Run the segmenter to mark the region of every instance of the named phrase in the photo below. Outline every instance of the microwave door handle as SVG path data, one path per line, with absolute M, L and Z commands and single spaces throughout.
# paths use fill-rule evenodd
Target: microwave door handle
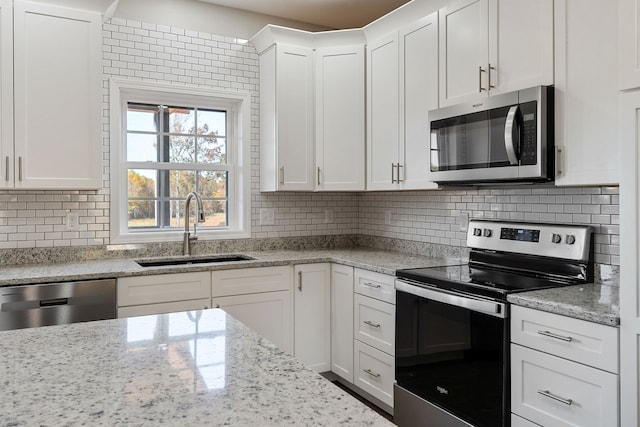
M 506 118 L 504 139 L 505 143 L 505 147 L 508 159 L 511 165 L 519 165 L 518 157 L 519 131 L 517 121 L 517 115 L 519 108 L 517 105 L 510 108 Z

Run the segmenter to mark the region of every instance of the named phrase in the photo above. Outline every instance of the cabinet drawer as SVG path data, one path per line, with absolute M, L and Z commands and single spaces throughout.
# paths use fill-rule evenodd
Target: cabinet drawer
M 511 344 L 511 406 L 514 413 L 535 423 L 548 427 L 562 426 L 601 427 L 618 426 L 618 377 L 610 373 L 517 345 Z
M 389 406 L 393 406 L 394 365 L 395 361 L 394 357 L 387 354 L 365 344 L 357 340 L 354 340 L 354 371 L 355 385 L 379 399 Z
M 511 316 L 511 338 L 512 342 L 559 356 L 614 373 L 618 373 L 618 350 L 619 330 L 615 328 L 545 312 L 512 305 Z
M 355 269 L 355 284 L 354 291 L 359 294 L 371 297 L 380 300 L 395 304 L 395 298 L 394 277 L 384 274 L 359 269 Z
M 125 306 L 171 302 L 210 298 L 211 277 L 209 272 L 195 272 L 193 273 L 170 274 L 164 275 L 155 275 L 121 278 L 117 280 L 117 295 L 118 307 Z
M 539 425 L 531 422 L 514 414 L 511 414 L 511 427 L 539 427 Z
M 275 267 L 246 268 L 238 269 L 212 271 L 212 296 L 222 296 L 239 295 L 256 293 L 288 290 L 292 288 L 292 271 L 291 266 L 279 266 Z
M 357 294 L 354 294 L 354 338 L 359 340 L 388 354 L 395 355 L 395 306 L 391 304 Z
M 175 302 L 124 307 L 118 308 L 117 313 L 117 318 L 122 318 L 138 316 L 161 314 L 185 311 L 201 310 L 211 307 L 211 301 L 208 297 L 207 299 L 193 300 Z

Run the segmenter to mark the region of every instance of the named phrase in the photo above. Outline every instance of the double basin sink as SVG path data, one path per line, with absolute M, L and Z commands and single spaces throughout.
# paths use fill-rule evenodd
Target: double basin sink
M 179 257 L 168 259 L 158 259 L 136 260 L 135 262 L 142 267 L 174 266 L 179 265 L 205 264 L 208 263 L 223 263 L 253 260 L 254 258 L 244 255 L 219 255 L 221 256 L 199 257 Z

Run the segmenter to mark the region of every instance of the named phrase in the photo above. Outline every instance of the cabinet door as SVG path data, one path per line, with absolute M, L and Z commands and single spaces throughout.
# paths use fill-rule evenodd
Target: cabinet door
M 492 0 L 489 4 L 489 64 L 495 69 L 489 70 L 491 81 L 491 94 L 503 93 L 540 85 L 552 85 L 554 80 L 553 55 L 553 0 Z
M 279 177 L 279 184 L 278 189 L 284 191 L 313 190 L 315 173 L 314 167 L 313 86 L 313 52 L 310 48 L 282 45 L 277 45 L 276 70 L 276 81 L 277 161 Z
M 97 13 L 58 7 L 35 2 L 14 1 L 14 12 L 15 160 L 15 187 L 21 188 L 91 189 L 102 188 L 101 88 L 101 16 Z
M 640 10 L 640 2 L 637 0 L 619 0 L 619 44 L 620 48 L 619 63 L 619 86 L 620 90 L 626 90 L 640 87 L 640 14 L 636 11 Z
M 397 189 L 396 178 L 396 165 L 398 161 L 399 126 L 398 57 L 398 37 L 397 32 L 368 44 L 367 57 L 367 125 L 368 129 L 367 140 L 367 190 L 373 190 Z
M 640 240 L 640 177 L 637 172 L 640 165 L 640 91 L 621 94 L 620 127 L 621 150 L 625 155 L 621 157 L 621 179 L 620 186 L 625 195 L 620 200 L 620 256 L 621 260 L 620 285 L 620 391 L 621 426 L 639 426 L 640 418 L 638 413 L 640 390 L 640 350 L 638 344 L 640 340 L 640 290 L 638 286 L 640 279 L 640 252 L 638 244 Z
M 294 312 L 294 355 L 308 367 L 318 372 L 325 372 L 331 370 L 330 335 L 330 264 L 326 263 L 316 264 L 299 265 L 295 267 Z
M 364 46 L 343 46 L 345 47 L 318 48 L 315 54 L 316 110 L 316 184 L 318 189 L 324 191 L 365 190 L 365 107 Z
M 343 265 L 331 264 L 331 371 L 353 384 L 354 379 L 353 364 L 353 323 L 354 315 L 353 311 L 354 287 L 354 271 L 353 267 Z
M 0 0 L 0 188 L 10 188 L 14 186 L 13 167 L 13 50 L 12 0 Z
M 400 152 L 399 156 L 402 167 L 399 172 L 402 189 L 428 189 L 437 188 L 437 184 L 430 181 L 430 158 L 430 133 L 428 111 L 438 107 L 438 14 L 435 12 L 411 25 L 399 30 L 399 40 L 400 70 L 399 76 L 400 98 L 399 104 L 401 121 L 400 130 Z
M 488 0 L 459 0 L 439 10 L 440 29 L 440 106 L 446 106 L 478 99 L 487 96 L 488 82 L 487 68 L 488 64 Z
M 556 160 L 556 185 L 616 185 L 619 181 L 618 103 L 618 48 L 618 19 L 617 2 L 590 2 L 587 8 L 583 0 L 555 0 L 555 60 L 556 64 L 555 77 L 555 140 L 557 149 Z
M 293 326 L 292 322 L 293 316 L 291 291 L 278 291 L 253 294 L 219 297 L 212 298 L 212 306 L 223 309 L 232 316 L 254 330 L 284 351 L 291 353 L 293 349 Z
M 149 304 L 164 303 L 197 299 L 206 299 L 211 297 L 211 272 L 193 272 L 188 273 L 149 275 L 133 277 L 125 277 L 117 279 L 117 307 Z
M 200 310 L 209 308 L 211 303 L 211 299 L 201 299 L 197 300 L 191 300 L 166 303 L 121 307 L 117 309 L 117 317 L 122 318 L 160 314 L 179 312 L 183 311 Z

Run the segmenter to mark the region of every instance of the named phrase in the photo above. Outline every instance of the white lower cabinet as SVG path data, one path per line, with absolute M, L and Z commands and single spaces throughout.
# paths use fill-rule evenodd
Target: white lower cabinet
M 212 306 L 221 308 L 285 351 L 293 354 L 293 307 L 292 284 L 292 270 L 290 266 L 251 268 L 213 271 L 211 284 L 212 300 Z
M 395 361 L 394 357 L 386 353 L 359 341 L 360 340 L 354 340 L 354 384 L 358 387 L 370 394 L 389 406 L 393 406 L 393 392 Z
M 291 291 L 278 291 L 219 297 L 213 297 L 212 302 L 214 307 L 221 308 L 234 317 L 283 350 L 292 353 L 292 304 Z
M 535 424 L 528 424 L 519 420 L 517 426 L 541 425 L 547 427 L 566 426 L 597 427 L 614 427 L 619 425 L 618 404 L 618 330 L 615 328 L 512 305 L 511 334 L 511 410 L 515 416 L 523 418 Z
M 362 342 L 379 349 L 393 356 L 395 353 L 395 305 L 358 294 L 354 296 L 354 337 Z
M 294 356 L 316 372 L 326 372 L 331 370 L 331 331 L 330 316 L 331 304 L 330 295 L 331 265 L 327 263 L 296 265 L 294 269 L 295 273 L 294 302 Z
M 181 310 L 203 309 L 210 307 L 211 287 L 211 272 L 195 272 L 193 273 L 166 274 L 119 278 L 117 282 L 117 295 L 118 317 L 126 317 L 150 314 L 158 314 Z
M 336 264 L 331 264 L 331 371 L 350 383 L 354 383 L 354 373 L 353 369 L 354 363 L 353 339 L 354 335 L 353 327 L 354 319 L 353 310 L 354 292 L 354 271 L 353 267 Z
M 513 414 L 511 414 L 511 427 L 539 427 L 539 425 L 531 422 L 525 419 Z

